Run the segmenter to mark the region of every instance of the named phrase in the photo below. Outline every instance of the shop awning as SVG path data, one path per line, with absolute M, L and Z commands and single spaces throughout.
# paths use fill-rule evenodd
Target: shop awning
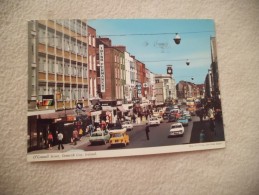
M 110 111 L 110 112 L 114 110 L 115 108 L 116 110 L 116 108 L 109 106 L 102 106 L 102 111 Z
M 126 112 L 128 111 L 124 109 L 123 106 L 117 106 L 118 109 L 122 112 Z
M 63 111 L 58 111 L 53 113 L 45 114 L 40 114 L 40 118 L 43 119 L 56 119 L 61 117 L 65 117 L 67 115 L 76 115 L 75 111 L 73 110 L 61 110 Z

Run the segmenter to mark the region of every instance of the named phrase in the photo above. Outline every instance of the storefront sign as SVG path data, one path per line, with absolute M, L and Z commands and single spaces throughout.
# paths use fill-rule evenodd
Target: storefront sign
M 76 117 L 74 116 L 67 116 L 67 121 L 75 121 Z
M 104 45 L 101 45 L 100 43 L 99 48 L 99 56 L 100 72 L 100 88 L 101 92 L 105 92 L 105 74 L 104 59 Z
M 42 98 L 42 106 L 53 106 L 54 104 L 54 95 L 43 95 Z

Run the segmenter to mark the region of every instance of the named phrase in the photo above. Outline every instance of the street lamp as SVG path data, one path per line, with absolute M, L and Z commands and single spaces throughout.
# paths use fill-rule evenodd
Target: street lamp
M 177 45 L 180 44 L 181 38 L 178 34 L 177 32 L 176 35 L 174 39 L 174 40 Z
M 187 66 L 189 66 L 190 62 L 188 58 L 186 62 Z

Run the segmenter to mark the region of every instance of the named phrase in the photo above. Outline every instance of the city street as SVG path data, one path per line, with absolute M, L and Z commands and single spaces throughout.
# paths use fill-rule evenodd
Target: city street
M 193 121 L 194 123 L 200 120 L 197 118 L 199 117 L 193 116 L 193 120 L 189 121 L 189 125 L 185 127 L 184 126 L 185 131 L 184 135 L 181 137 L 172 137 L 168 138 L 169 130 L 172 123 L 171 121 L 170 123 L 166 122 L 162 123 L 158 126 L 150 127 L 149 140 L 147 140 L 145 130 L 146 125 L 142 125 L 136 126 L 134 127 L 133 131 L 128 131 L 128 132 L 130 139 L 130 144 L 125 147 L 121 146 L 122 147 L 116 146 L 118 147 L 110 147 L 110 144 L 102 145 L 103 144 L 98 145 L 98 144 L 92 146 L 89 142 L 77 147 L 77 149 L 81 149 L 87 151 L 105 150 L 116 149 L 140 148 L 145 147 L 149 147 L 166 146 L 184 144 L 189 144 L 191 139 L 193 125 Z
M 188 126 L 184 127 L 185 131 L 184 135 L 181 137 L 172 137 L 168 138 L 169 130 L 170 126 L 173 122 L 166 122 L 162 123 L 158 126 L 154 126 L 150 127 L 149 138 L 147 141 L 145 130 L 146 125 L 143 123 L 139 124 L 135 124 L 133 130 L 127 132 L 129 136 L 130 140 L 130 144 L 125 147 L 121 146 L 111 147 L 109 143 L 105 144 L 101 144 L 103 143 L 91 145 L 89 141 L 89 137 L 85 136 L 82 137 L 81 141 L 78 141 L 78 144 L 75 146 L 71 144 L 64 144 L 65 149 L 59 152 L 66 152 L 72 150 L 94 151 L 107 150 L 129 149 L 136 148 L 154 147 L 187 144 L 200 143 L 200 135 L 202 128 L 205 134 L 205 138 L 204 142 L 224 141 L 224 135 L 223 126 L 222 122 L 217 122 L 216 120 L 215 127 L 215 132 L 212 132 L 209 127 L 209 121 L 205 120 L 201 123 L 199 117 L 195 116 L 192 116 L 192 121 L 189 121 Z M 52 150 L 43 149 L 31 152 L 31 154 L 40 153 L 54 153 L 60 150 L 56 147 L 58 146 L 54 146 Z

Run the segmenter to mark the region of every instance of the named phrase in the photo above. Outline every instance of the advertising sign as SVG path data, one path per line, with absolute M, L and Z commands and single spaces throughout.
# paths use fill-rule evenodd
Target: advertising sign
M 100 72 L 100 82 L 101 92 L 105 92 L 105 74 L 104 59 L 104 45 L 100 44 L 99 47 L 99 56 Z
M 54 104 L 54 95 L 43 95 L 42 98 L 42 106 L 53 106 Z

